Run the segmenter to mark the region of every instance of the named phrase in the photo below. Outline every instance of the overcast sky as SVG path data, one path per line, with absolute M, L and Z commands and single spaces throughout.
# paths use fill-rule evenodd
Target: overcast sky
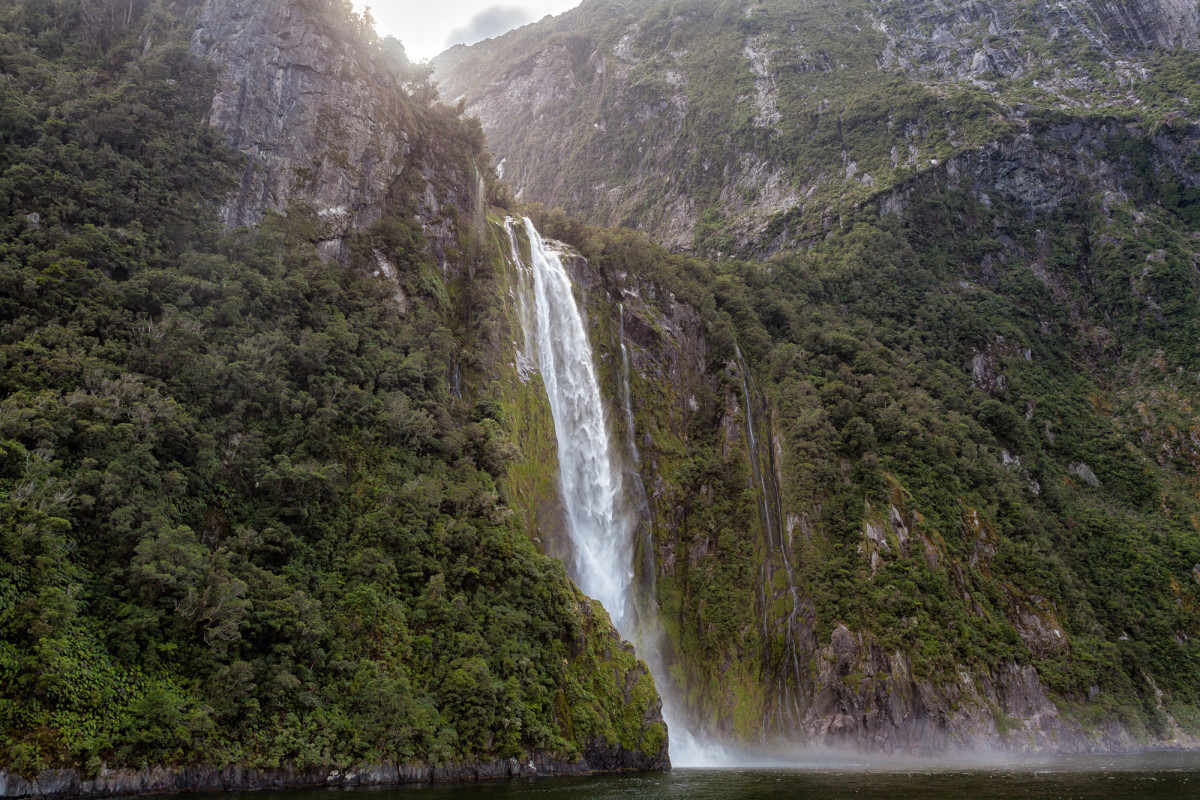
M 357 6 L 369 5 L 381 36 L 390 34 L 401 40 L 410 58 L 416 60 L 431 58 L 455 43 L 471 43 L 496 36 L 514 28 L 542 18 L 548 14 L 558 14 L 579 4 L 580 0 L 376 0 L 364 3 L 355 1 Z

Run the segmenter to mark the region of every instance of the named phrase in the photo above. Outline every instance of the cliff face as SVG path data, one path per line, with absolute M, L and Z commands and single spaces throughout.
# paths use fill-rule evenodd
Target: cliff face
M 973 2 L 947 6 L 939 3 L 911 2 L 889 12 L 871 15 L 874 27 L 887 38 L 885 48 L 878 56 L 881 69 L 899 70 L 923 76 L 965 80 L 1036 75 L 1048 55 L 1060 72 L 1058 79 L 1079 79 L 1087 75 L 1081 64 L 1060 48 L 1067 42 L 1080 42 L 1095 48 L 1127 76 L 1135 73 L 1151 47 L 1195 49 L 1200 45 L 1200 13 L 1194 5 L 1182 0 L 1139 0 L 1129 3 L 1076 0 L 1072 2 L 1021 4 L 1001 2 Z
M 478 272 L 492 273 L 500 262 L 491 254 L 467 253 L 491 228 L 484 219 L 484 178 L 474 163 L 445 139 L 449 109 L 428 108 L 431 91 L 404 62 L 389 61 L 370 29 L 347 33 L 302 4 L 280 0 L 257 4 L 240 0 L 210 0 L 202 9 L 192 41 L 192 53 L 217 67 L 220 80 L 208 120 L 245 159 L 239 190 L 220 211 L 226 227 L 256 224 L 267 211 L 286 213 L 297 202 L 313 207 L 322 224 L 321 252 L 346 259 L 345 240 L 389 215 L 411 213 L 422 229 L 451 292 L 469 292 L 457 284 L 467 281 L 476 295 L 505 291 L 502 282 L 489 285 Z M 578 662 L 581 673 L 613 669 L 616 689 L 586 673 L 579 676 L 602 693 L 594 712 L 603 724 L 587 737 L 576 762 L 536 753 L 540 767 L 468 766 L 433 770 L 436 777 L 582 772 L 660 769 L 669 767 L 666 731 L 652 677 L 602 613 L 585 600 L 578 606 L 586 624 L 577 647 L 589 655 Z M 454 374 L 454 392 L 469 395 L 473 383 L 512 378 L 502 363 L 503 345 L 498 344 L 480 370 Z M 387 254 L 375 250 L 376 276 L 397 280 Z M 485 339 L 494 333 L 482 319 L 465 337 Z M 634 706 L 644 712 L 640 718 L 623 721 Z
M 388 202 L 404 196 L 440 245 L 459 234 L 439 212 L 447 204 L 469 210 L 478 200 L 480 176 L 471 164 L 457 163 L 422 123 L 423 105 L 411 96 L 427 89 L 406 61 L 389 57 L 374 37 L 374 31 L 341 29 L 330 19 L 300 3 L 286 1 L 211 0 L 202 6 L 192 40 L 192 53 L 217 67 L 220 78 L 208 122 L 225 133 L 228 144 L 244 156 L 239 188 L 220 212 L 225 227 L 257 224 L 266 210 L 283 213 L 297 201 L 312 206 L 325 226 L 323 252 L 341 257 L 344 234 L 367 228 L 381 217 Z
M 305 200 L 330 222 L 335 233 L 366 225 L 379 218 L 384 198 L 395 179 L 409 164 L 409 132 L 404 129 L 405 111 L 394 91 L 382 88 L 394 81 L 360 49 L 320 31 L 315 18 L 295 4 L 278 0 L 263 3 L 215 0 L 204 5 L 193 40 L 192 53 L 218 66 L 221 75 L 209 122 L 226 134 L 230 146 L 245 154 L 245 166 L 238 193 L 221 212 L 227 226 L 255 224 L 266 210 L 284 212 L 292 200 Z
M 820 451 L 840 449 L 812 427 L 832 412 L 810 384 L 845 370 L 835 366 L 823 375 L 814 355 L 775 352 L 769 377 L 744 364 L 718 325 L 652 277 L 665 253 L 613 257 L 614 246 L 584 239 L 595 261 L 575 260 L 574 277 L 588 301 L 593 335 L 611 399 L 610 419 L 621 420 L 621 381 L 629 380 L 635 422 L 630 430 L 614 425 L 645 490 L 639 583 L 652 599 L 663 634 L 660 647 L 673 679 L 664 689 L 697 729 L 724 740 L 785 749 L 798 743 L 879 752 L 936 754 L 964 750 L 1005 750 L 1021 753 L 1121 752 L 1147 746 L 1196 747 L 1197 741 L 1186 706 L 1151 698 L 1160 727 L 1153 730 L 1122 708 L 1112 681 L 1090 672 L 1089 684 L 1069 689 L 1060 676 L 1096 645 L 1089 630 L 1101 622 L 1045 585 L 1027 585 L 1024 569 L 998 558 L 1013 547 L 1013 531 L 973 507 L 951 510 L 949 528 L 936 507 L 907 493 L 913 466 L 893 461 L 886 491 L 851 492 L 861 507 L 829 511 L 840 485 L 858 485 L 861 461 L 844 458 L 824 476 Z M 973 279 L 1000 284 L 1023 262 L 1057 293 L 1078 282 L 1011 240 L 1035 211 L 1060 206 L 1068 193 L 1104 193 L 1130 182 L 1129 164 L 1108 164 L 1095 184 L 1062 184 L 1061 159 L 1033 146 L 988 153 L 946 165 L 939 182 L 990 194 L 999 249 Z M 999 343 L 976 358 L 957 379 L 1002 399 L 1016 393 L 1037 428 L 1068 425 L 1068 417 L 1035 409 L 1017 365 L 1031 357 L 1022 345 Z M 1026 466 L 1040 457 L 998 441 L 987 470 L 1013 501 L 1041 508 L 1042 481 L 1060 480 Z M 1075 337 L 1095 338 L 1094 298 L 1058 293 L 1051 302 L 1074 309 L 1060 321 Z M 1102 124 L 1093 129 L 1049 128 L 1041 142 L 1064 141 L 1075 158 L 1116 133 Z M 887 198 L 867 213 L 884 221 L 909 214 L 908 204 L 939 190 L 913 186 L 906 200 Z M 1150 452 L 1182 444 L 1161 428 L 1140 433 Z M 955 644 L 977 636 L 989 641 L 990 655 L 968 655 Z M 1079 453 L 1062 453 L 1061 475 L 1083 474 Z M 1147 284 L 1138 324 L 1151 324 L 1155 291 Z M 809 360 L 802 388 L 780 361 Z M 890 382 L 891 367 L 875 361 L 872 382 Z M 1097 580 L 1062 566 L 1056 580 Z M 1141 666 L 1132 675 L 1135 693 L 1149 692 Z M 621 344 L 627 348 L 631 373 L 621 374 Z M 1120 215 L 1120 201 L 1110 198 L 1108 216 Z M 970 490 L 953 502 L 970 503 Z M 929 660 L 931 645 L 943 654 Z
M 903 752 L 998 746 L 1019 751 L 1121 750 L 1146 744 L 1192 745 L 1195 680 L 1173 669 L 1194 651 L 1194 545 L 1183 464 L 1200 457 L 1175 421 L 1195 392 L 1180 378 L 1193 364 L 1177 346 L 1189 327 L 1170 316 L 1197 294 L 1190 245 L 1179 221 L 1196 187 L 1194 130 L 1167 96 L 1195 89 L 1170 78 L 1189 55 L 1147 52 L 1146 47 L 1195 48 L 1198 12 L 1187 2 L 906 4 L 891 8 L 722 3 L 678 13 L 650 1 L 621 8 L 597 4 L 437 60 L 446 95 L 465 94 L 522 198 L 560 205 L 600 223 L 642 227 L 671 248 L 780 255 L 763 269 L 680 262 L 643 243 L 549 219 L 587 258 L 573 260 L 616 421 L 626 384 L 632 418 L 618 429 L 642 491 L 637 586 L 657 611 L 674 696 L 700 730 L 744 743 L 801 742 Z M 555 488 L 553 432 L 539 385 L 512 343 L 518 338 L 500 228 L 482 223 L 479 184 L 464 162 L 447 159 L 380 57 L 328 34 L 291 4 L 212 1 L 204 10 L 192 49 L 223 69 L 211 119 L 248 158 L 238 196 L 222 212 L 232 226 L 303 200 L 326 220 L 325 250 L 345 255 L 342 239 L 378 220 L 396 197 L 409 198 L 461 306 L 456 322 L 469 344 L 451 379 L 460 397 L 497 385 L 521 454 L 507 467 L 506 490 L 527 531 L 547 553 L 570 556 Z M 631 731 L 591 735 L 583 758 L 599 770 L 664 765 L 658 709 L 652 703 Z M 1114 501 L 1156 565 L 1140 609 L 1174 603 L 1169 622 L 1154 625 L 1107 602 L 1110 595 L 1141 591 L 1104 521 Z M 600 657 L 627 670 L 617 707 L 633 702 L 630 654 L 610 648 Z M 1169 508 L 1170 543 L 1154 538 L 1158 498 Z M 487 293 L 509 299 L 480 317 L 475 304 Z M 1137 208 L 1149 196 L 1166 198 L 1149 216 Z M 1126 376 L 1132 389 L 1095 400 Z M 1141 117 L 1104 115 L 1131 103 Z M 1107 372 L 1106 357 L 1130 371 Z
M 1192 91 L 1172 64 L 1191 63 L 1200 17 L 1193 3 L 1159 0 L 1130 3 L 904 2 L 882 9 L 867 3 L 817 4 L 780 0 L 752 4 L 710 1 L 684 10 L 645 1 L 618 7 L 595 3 L 469 48 L 455 47 L 435 59 L 436 75 L 447 97 L 462 97 L 482 122 L 505 175 L 522 199 L 557 205 L 596 224 L 620 224 L 646 231 L 673 249 L 719 254 L 767 254 L 792 244 L 834 204 L 861 202 L 970 148 L 1009 137 L 1020 129 L 1020 109 L 1026 106 L 1139 114 L 1156 119 L 1182 108 L 1164 95 Z
M 645 769 L 668 767 L 667 735 L 653 678 L 596 605 L 582 595 L 515 517 L 505 481 L 518 436 L 497 383 L 514 377 L 496 334 L 505 299 L 503 251 L 489 248 L 480 128 L 436 101 L 422 74 L 338 1 L 112 3 L 15 1 L 0 14 L 6 102 L 16 108 L 3 133 L 5 281 L 17 290 L 3 305 L 2 359 L 32 368 L 2 379 L 0 516 L 27 520 L 20 536 L 0 536 L 7 591 L 0 626 L 7 664 L 0 699 L 7 711 L 0 749 L 0 795 L 73 796 Z M 81 325 L 63 369 L 42 370 L 53 351 L 29 340 L 69 318 Z M 56 263 L 63 291 L 39 292 L 36 275 Z
M 1200 294 L 1194 242 L 1195 125 L 1183 115 L 1143 119 L 1022 107 L 993 119 L 995 136 L 930 159 L 924 147 L 937 136 L 928 121 L 909 129 L 911 168 L 899 170 L 890 190 L 839 181 L 842 198 L 769 229 L 775 257 L 760 263 L 699 264 L 654 250 L 636 236 L 587 232 L 550 214 L 548 231 L 577 244 L 592 261 L 577 277 L 589 298 L 612 398 L 621 397 L 621 334 L 629 352 L 637 456 L 647 500 L 641 580 L 656 600 L 675 684 L 668 687 L 700 729 L 743 743 L 800 742 L 898 752 L 1000 747 L 1019 752 L 1070 752 L 1195 745 L 1194 676 L 1181 660 L 1173 697 L 1159 695 L 1165 675 L 1142 655 L 1099 671 L 1083 666 L 1099 653 L 1131 652 L 1148 629 L 1116 609 L 1136 596 L 1134 569 L 1117 563 L 1139 553 L 1162 601 L 1180 610 L 1159 642 L 1179 660 L 1193 649 L 1196 547 L 1188 486 L 1200 454 L 1188 415 L 1196 396 L 1190 335 Z M 845 142 L 862 142 L 863 131 L 844 123 Z M 600 149 L 589 163 L 604 165 L 615 153 Z M 513 115 L 505 124 L 548 127 Z M 1172 498 L 1164 518 L 1153 497 Z M 561 88 L 580 74 L 555 73 Z M 543 115 L 565 88 L 532 112 Z

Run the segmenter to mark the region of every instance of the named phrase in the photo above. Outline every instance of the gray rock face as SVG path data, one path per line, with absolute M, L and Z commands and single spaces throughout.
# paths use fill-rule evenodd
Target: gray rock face
M 1038 55 L 1027 37 L 1032 25 L 1053 40 L 1068 37 L 1080 37 L 1113 59 L 1130 56 L 1130 51 L 1154 47 L 1195 49 L 1200 43 L 1200 8 L 1187 0 L 1134 0 L 1128 3 L 1111 0 L 1071 0 L 1022 5 L 1001 0 L 972 0 L 963 3 L 909 2 L 899 9 L 873 19 L 874 26 L 888 41 L 880 59 L 881 66 L 924 75 L 966 80 L 1027 75 Z
M 1072 0 L 1019 3 L 1012 0 L 911 0 L 883 5 L 846 0 L 835 17 L 799 0 L 739 9 L 722 22 L 662 3 L 644 1 L 603 8 L 596 3 L 472 47 L 457 46 L 435 59 L 436 75 L 447 96 L 464 98 L 469 112 L 478 116 L 519 198 L 557 206 L 599 225 L 623 225 L 645 230 L 670 249 L 760 255 L 788 246 L 788 227 L 815 222 L 837 197 L 863 197 L 867 190 L 887 192 L 913 172 L 926 171 L 969 146 L 961 129 L 939 133 L 931 119 L 893 122 L 871 110 L 863 122 L 888 129 L 871 134 L 891 146 L 891 162 L 850 137 L 820 153 L 784 143 L 801 131 L 833 125 L 848 84 L 835 76 L 853 76 L 865 83 L 903 78 L 942 94 L 950 83 L 1004 96 L 1006 79 L 1027 79 L 1063 108 L 1136 105 L 1131 88 L 1152 76 L 1151 48 L 1200 48 L 1200 6 L 1190 0 Z M 1019 171 L 1003 179 L 1037 205 L 1036 189 Z M 728 236 L 705 242 L 704 233 L 715 224 Z
M 284 0 L 212 0 L 202 10 L 192 49 L 196 55 L 222 67 L 219 89 L 212 103 L 210 123 L 226 133 L 230 145 L 248 156 L 238 193 L 222 211 L 223 222 L 229 227 L 256 223 L 266 210 L 284 211 L 293 199 L 309 202 L 337 233 L 368 224 L 378 217 L 382 201 L 396 176 L 407 167 L 409 133 L 403 127 L 393 78 L 354 47 L 318 29 L 309 13 Z
M 193 54 L 217 66 L 220 76 L 209 122 L 226 134 L 228 143 L 247 157 L 239 188 L 220 213 L 226 228 L 256 224 L 266 211 L 284 211 L 297 200 L 311 205 L 325 224 L 323 252 L 339 256 L 343 234 L 363 228 L 379 218 L 394 184 L 404 173 L 416 191 L 420 219 L 439 240 L 453 234 L 440 211 L 448 202 L 467 210 L 473 206 L 478 180 L 449 159 L 415 153 L 420 149 L 409 96 L 397 71 L 351 34 L 324 26 L 319 16 L 288 0 L 211 0 L 201 9 L 192 43 Z
M 907 654 L 885 652 L 871 639 L 839 626 L 815 655 L 819 666 L 812 685 L 813 699 L 803 719 L 803 734 L 812 742 L 867 751 L 933 755 L 959 751 L 1000 750 L 1019 753 L 1054 753 L 1063 754 L 1136 751 L 1143 745 L 1115 719 L 1105 720 L 1090 730 L 1059 713 L 1034 667 L 1007 661 L 990 672 L 962 667 L 957 681 L 939 684 L 914 677 Z M 1157 746 L 1195 747 L 1196 742 L 1185 735 Z

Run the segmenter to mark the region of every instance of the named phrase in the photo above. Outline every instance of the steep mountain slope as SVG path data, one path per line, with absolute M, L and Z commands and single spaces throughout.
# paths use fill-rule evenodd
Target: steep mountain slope
M 531 243 L 509 237 L 505 215 L 522 212 L 584 257 L 567 257 L 641 524 L 632 558 L 646 650 L 691 728 L 744 745 L 814 743 L 909 752 L 980 746 L 1047 751 L 1195 745 L 1200 723 L 1200 353 L 1200 280 L 1194 7 L 1179 3 L 806 4 L 598 4 L 450 57 L 508 77 L 484 122 L 522 194 L 646 228 L 667 243 L 712 253 L 775 254 L 762 262 L 680 256 L 634 231 L 598 228 L 540 206 L 520 207 L 489 169 L 481 128 L 437 101 L 428 74 L 336 0 L 178 2 L 22 0 L 1 12 L 0 464 L 0 794 L 94 793 L 494 775 L 538 771 L 663 767 L 668 745 L 654 678 L 552 557 L 570 558 L 546 381 L 523 350 L 518 271 Z
M 609 3 L 596 0 L 558 17 L 468 48 L 457 46 L 435 60 L 437 78 L 447 98 L 462 97 L 482 122 L 507 178 L 522 199 L 559 206 L 596 224 L 621 224 L 649 232 L 670 247 L 717 253 L 771 251 L 814 233 L 835 203 L 863 201 L 964 150 L 1021 134 L 1023 108 L 1054 108 L 1158 122 L 1194 102 L 1200 15 L 1194 4 L 1167 0 L 1128 3 L 1050 2 L 810 2 L 800 0 Z
M 497 159 L 522 198 L 559 206 L 594 223 L 639 226 L 668 247 L 761 259 L 708 262 L 669 254 L 636 234 L 590 228 L 550 211 L 534 215 L 550 234 L 575 245 L 590 261 L 581 277 L 605 355 L 613 418 L 622 418 L 621 331 L 631 358 L 632 437 L 647 495 L 640 582 L 659 607 L 674 692 L 699 727 L 740 742 L 803 741 L 902 750 L 981 745 L 1056 750 L 1195 743 L 1200 697 L 1200 526 L 1197 335 L 1200 331 L 1200 154 L 1197 147 L 1196 7 L 1181 3 L 586 3 L 574 12 L 438 58 L 435 70 L 444 92 L 480 116 Z
M 88 794 L 662 767 L 666 762 L 666 735 L 652 678 L 597 605 L 573 588 L 559 562 L 538 552 L 507 500 L 503 476 L 519 455 L 499 389 L 483 381 L 467 390 L 454 376 L 469 371 L 474 345 L 503 306 L 505 261 L 482 244 L 504 232 L 483 220 L 480 129 L 436 102 L 424 72 L 337 2 L 30 2 L 0 10 L 0 508 L 0 794 Z M 498 382 L 508 368 L 497 358 L 489 374 Z

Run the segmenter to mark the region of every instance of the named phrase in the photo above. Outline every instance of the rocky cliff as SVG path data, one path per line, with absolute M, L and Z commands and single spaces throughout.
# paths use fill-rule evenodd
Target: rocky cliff
M 588 306 L 611 407 L 643 495 L 638 584 L 657 610 L 675 696 L 701 730 L 743 743 L 801 742 L 903 752 L 985 747 L 1065 752 L 1192 744 L 1196 680 L 1186 669 L 1195 631 L 1195 546 L 1186 468 L 1197 450 L 1175 423 L 1190 403 L 1187 306 L 1197 289 L 1186 226 L 1197 183 L 1193 125 L 1179 109 L 1197 88 L 1185 79 L 1197 33 L 1196 7 L 1181 3 L 897 5 L 888 9 L 767 3 L 675 9 L 648 2 L 616 8 L 599 3 L 437 60 L 442 89 L 479 115 L 519 196 L 650 231 L 665 245 L 710 253 L 778 254 L 768 265 L 714 265 L 674 258 L 629 234 L 589 230 L 550 214 L 538 220 L 582 251 L 573 273 Z M 484 226 L 477 168 L 439 157 L 439 137 L 414 120 L 413 86 L 396 88 L 381 54 L 330 35 L 287 3 L 248 8 L 214 1 L 205 8 L 192 48 L 222 69 L 211 119 L 248 158 L 239 196 L 223 213 L 233 225 L 304 200 L 325 220 L 327 251 L 376 221 L 403 191 L 459 295 L 465 349 L 452 378 L 460 396 L 498 386 L 521 454 L 507 468 L 507 490 L 530 535 L 549 553 L 570 555 L 555 491 L 552 430 L 536 376 L 522 363 L 504 243 L 495 224 Z M 1121 563 L 1134 546 L 1153 553 L 1153 566 Z M 1168 540 L 1152 532 L 1158 502 L 1167 510 Z M 1174 604 L 1165 624 L 1148 624 L 1145 609 Z M 477 303 L 487 292 L 508 300 L 479 317 Z M 1117 545 L 1110 518 L 1140 532 Z M 599 761 L 626 765 L 620 747 Z
M 1197 530 L 1191 515 L 1196 361 L 1186 338 L 1197 329 L 1195 96 L 1195 8 L 1171 5 L 900 4 L 883 11 L 788 3 L 714 4 L 704 12 L 649 3 L 618 8 L 596 4 L 437 59 L 438 76 L 484 120 L 505 173 L 526 198 L 646 230 L 668 248 L 757 255 L 762 261 L 702 265 L 548 217 L 551 232 L 580 246 L 599 272 L 588 295 L 608 298 L 594 315 L 614 366 L 623 330 L 633 367 L 634 436 L 647 495 L 654 590 L 679 696 L 698 725 L 733 741 L 809 741 L 885 750 L 991 747 L 1064 752 L 1194 744 L 1192 641 Z M 1149 634 L 1179 670 L 1173 696 L 1134 641 Z M 1133 607 L 1145 591 L 1180 612 L 1159 636 Z M 1121 650 L 1132 659 L 1106 673 L 1087 664 Z M 1138 589 L 1134 575 L 1145 568 L 1157 576 Z M 534 155 L 553 152 L 554 170 Z
M 293 202 L 310 204 L 324 224 L 323 251 L 341 257 L 344 236 L 378 221 L 389 204 L 404 196 L 440 242 L 460 233 L 440 212 L 445 204 L 470 210 L 480 202 L 482 174 L 470 163 L 463 163 L 448 152 L 449 141 L 440 140 L 421 95 L 434 96 L 423 74 L 398 51 L 385 49 L 370 28 L 348 29 L 319 5 L 273 0 L 264 3 L 239 0 L 212 0 L 202 6 L 191 45 L 192 53 L 215 67 L 220 77 L 208 122 L 225 134 L 228 144 L 244 156 L 239 188 L 220 212 L 222 221 L 229 228 L 257 223 L 266 211 L 285 213 Z
M 524 197 L 651 231 L 659 240 L 510 201 L 487 168 L 481 130 L 435 100 L 426 75 L 333 2 L 174 3 L 174 29 L 139 4 L 107 34 L 78 14 L 74 29 L 31 1 L 4 16 L 4 66 L 21 79 L 4 147 L 6 284 L 3 376 L 1 501 L 20 529 L 4 538 L 6 707 L 4 792 L 23 796 L 508 775 L 513 773 L 666 767 L 660 688 L 698 732 L 745 747 L 829 745 L 903 753 L 991 747 L 1048 753 L 1194 745 L 1200 725 L 1200 502 L 1197 495 L 1200 176 L 1195 143 L 1194 8 L 1184 4 L 893 4 L 709 4 L 597 4 L 439 60 L 493 133 L 502 170 Z M 661 686 L 551 557 L 569 557 L 546 396 L 523 343 L 505 215 L 522 213 L 577 251 L 569 261 L 640 518 L 634 569 L 665 680 Z M 64 115 L 55 85 L 89 89 Z M 78 71 L 102 56 L 115 77 Z M 140 773 L 119 765 L 176 764 Z
M 940 417 L 921 379 L 900 390 L 906 360 L 830 322 L 854 293 L 833 292 L 840 309 L 814 302 L 804 350 L 785 344 L 770 351 L 768 376 L 741 360 L 727 322 L 704 307 L 746 314 L 742 301 L 783 314 L 776 300 L 742 298 L 718 276 L 686 281 L 690 263 L 629 239 L 579 228 L 550 216 L 546 227 L 579 244 L 592 261 L 576 261 L 575 277 L 588 301 L 612 402 L 611 418 L 621 420 L 622 344 L 628 351 L 634 425 L 621 433 L 646 492 L 643 585 L 652 595 L 664 633 L 662 646 L 673 680 L 666 687 L 697 727 L 725 741 L 784 748 L 805 744 L 899 753 L 1002 749 L 1022 753 L 1120 752 L 1145 747 L 1195 747 L 1196 734 L 1187 700 L 1194 677 L 1185 668 L 1174 701 L 1158 694 L 1157 677 L 1139 668 L 1117 680 L 1082 666 L 1100 649 L 1129 644 L 1129 631 L 1109 628 L 1110 645 L 1096 642 L 1094 630 L 1111 624 L 1033 575 L 1017 553 L 1033 545 L 1052 565 L 1049 581 L 1104 582 L 1077 559 L 1099 558 L 1121 571 L 1098 527 L 1087 557 L 1054 534 L 1042 545 L 983 507 L 972 479 L 997 488 L 1010 502 L 1032 508 L 1086 508 L 1099 477 L 1047 502 L 1050 485 L 1084 474 L 1083 439 L 1063 449 L 1055 431 L 1083 417 L 1117 438 L 1127 423 L 1041 405 L 1025 367 L 1034 357 L 1057 361 L 1058 334 L 1036 319 L 1028 334 L 1007 333 L 964 359 L 962 372 L 938 378 L 1019 406 L 1043 445 L 1014 432 L 970 435 L 991 443 L 972 457 L 985 475 L 966 479 L 940 501 L 918 475 L 946 457 L 927 450 L 916 464 L 894 446 Z M 864 210 L 857 225 L 915 218 L 939 192 L 989 191 L 986 221 L 971 221 L 999 251 L 950 278 L 954 291 L 980 292 L 1001 303 L 997 290 L 1027 263 L 1063 311 L 1052 323 L 1069 339 L 1096 341 L 1095 299 L 1078 293 L 1078 279 L 1046 263 L 1051 240 L 1028 229 L 1072 195 L 1108 197 L 1108 218 L 1124 213 L 1113 186 L 1134 187 L 1134 163 L 1117 160 L 1095 171 L 1093 183 L 1064 179 L 1063 159 L 1112 151 L 1111 137 L 1135 133 L 1109 123 L 1086 129 L 1070 124 L 1039 129 L 1041 147 L 1011 148 L 952 160 L 930 182 Z M 827 430 L 848 385 L 889 386 L 890 407 L 910 417 L 870 414 L 868 452 L 845 450 Z M 1147 456 L 1123 456 L 1152 471 L 1149 456 L 1168 448 L 1184 459 L 1158 474 L 1165 486 L 1187 476 L 1189 446 L 1160 427 L 1140 432 Z M 1155 568 L 1160 591 L 1192 596 L 1185 556 L 1181 576 L 1168 577 L 1163 568 L 1176 559 L 1163 551 Z M 1154 722 L 1147 723 L 1120 698 L 1127 691 L 1146 696 Z M 878 489 L 864 473 L 877 458 L 889 460 Z M 865 372 L 855 379 L 843 364 L 857 348 Z M 1132 325 L 1152 324 L 1154 302 L 1145 300 Z M 1190 139 L 1162 140 L 1156 162 Z M 1191 635 L 1180 628 L 1173 636 L 1183 658 Z M 1043 342 L 1029 349 L 1014 339 L 1032 334 Z M 741 322 L 739 338 L 750 340 L 754 325 Z M 755 282 L 755 267 L 743 266 L 740 273 Z M 1190 262 L 1173 261 L 1173 270 L 1188 272 Z M 1128 247 L 1112 230 L 1109 245 Z M 1177 546 L 1193 537 L 1177 528 Z M 1191 626 L 1189 610 L 1173 624 Z M 1056 156 L 1046 144 L 1064 142 Z M 893 423 L 911 432 L 885 431 Z
M 1194 4 L 1169 0 L 1129 3 L 903 2 L 880 8 L 868 3 L 710 2 L 675 8 L 649 1 L 615 6 L 597 2 L 476 46 L 453 48 L 434 60 L 438 82 L 448 97 L 461 97 L 482 122 L 503 171 L 522 199 L 556 205 L 598 224 L 620 224 L 647 231 L 670 248 L 714 253 L 771 253 L 798 238 L 835 203 L 862 201 L 962 151 L 1013 135 L 1019 128 L 1022 106 L 1131 112 L 1153 119 L 1188 108 L 1178 100 L 1193 85 L 1178 71 L 1193 63 L 1200 17 Z
M 3 659 L 0 794 L 70 796 L 654 769 L 669 767 L 667 733 L 653 677 L 596 604 L 581 594 L 518 518 L 507 478 L 518 452 L 520 423 L 507 416 L 501 383 L 518 375 L 503 354 L 504 255 L 490 248 L 484 141 L 478 125 L 438 102 L 426 74 L 342 2 L 44 3 L 20 0 L 0 10 L 0 52 L 6 120 L 2 137 L 4 282 L 2 360 L 30 367 L 2 380 L 0 516 L 14 523 L 0 537 L 0 637 Z M 32 341 L 70 318 L 70 342 L 46 348 Z M 74 354 L 44 373 L 54 350 Z

